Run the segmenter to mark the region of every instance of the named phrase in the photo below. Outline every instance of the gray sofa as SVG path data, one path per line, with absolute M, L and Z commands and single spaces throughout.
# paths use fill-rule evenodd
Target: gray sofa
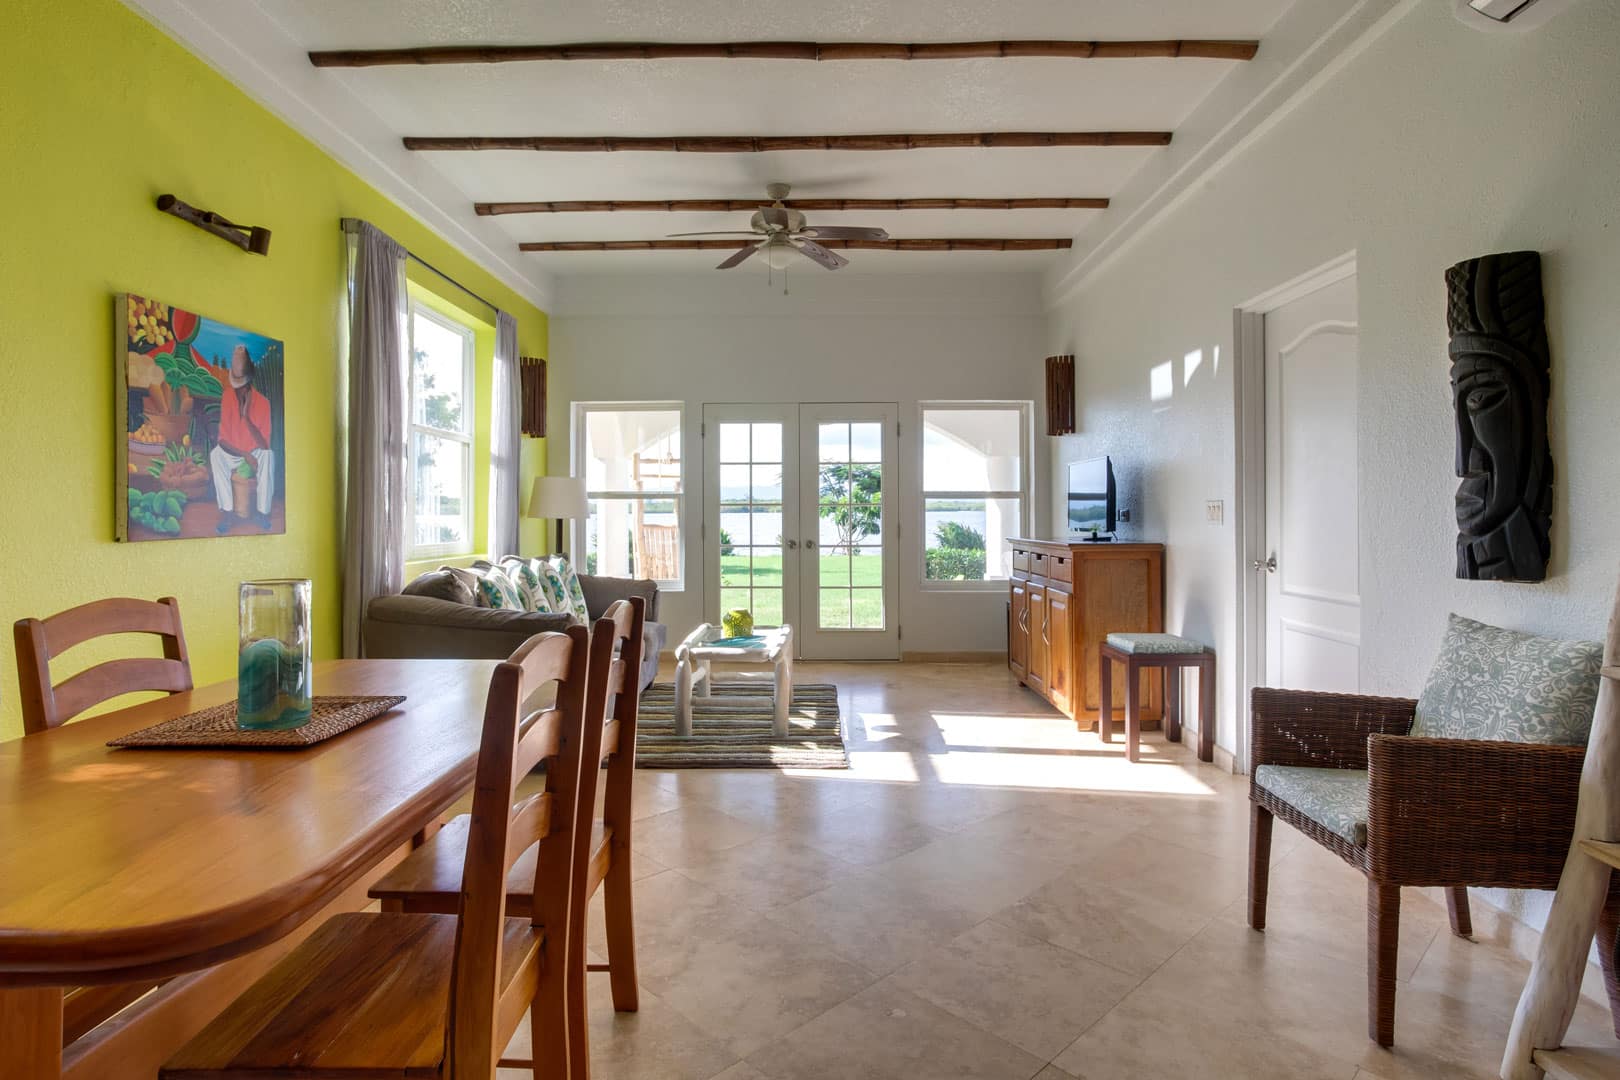
M 476 607 L 469 589 L 454 575 L 438 570 L 425 573 L 406 585 L 401 594 L 376 598 L 368 605 L 362 627 L 365 655 L 372 658 L 505 658 L 533 634 L 564 629 L 571 621 L 567 615 Z M 613 602 L 633 596 L 643 596 L 647 604 L 641 682 L 643 689 L 652 682 L 667 639 L 667 628 L 657 621 L 659 592 L 655 581 L 605 577 L 581 574 L 579 578 L 591 619 L 599 617 Z

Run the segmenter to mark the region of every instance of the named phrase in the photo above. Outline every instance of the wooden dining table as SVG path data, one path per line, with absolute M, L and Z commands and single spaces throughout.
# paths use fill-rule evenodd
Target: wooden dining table
M 406 695 L 398 708 L 320 744 L 300 749 L 113 749 L 107 740 L 235 697 L 234 680 L 150 701 L 0 744 L 0 1076 L 12 1080 L 154 1077 L 163 1060 L 330 913 L 366 906 L 366 887 L 471 787 L 492 660 L 336 660 L 315 665 L 315 693 L 319 695 Z M 89 1031 L 77 1031 L 75 1002 L 115 1000 L 119 988 L 133 988 L 139 999 Z

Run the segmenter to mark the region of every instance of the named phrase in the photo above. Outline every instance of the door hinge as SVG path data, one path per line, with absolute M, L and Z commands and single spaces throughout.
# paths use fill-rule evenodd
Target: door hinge
M 897 624 L 897 640 L 903 639 L 903 627 Z
M 706 438 L 706 421 L 700 421 L 700 438 Z

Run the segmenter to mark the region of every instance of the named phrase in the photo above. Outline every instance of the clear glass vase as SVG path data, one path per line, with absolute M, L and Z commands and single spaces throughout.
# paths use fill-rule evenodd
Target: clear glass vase
M 307 578 L 242 582 L 239 591 L 239 678 L 237 726 L 242 729 L 283 729 L 299 727 L 309 721 L 312 706 L 311 583 Z

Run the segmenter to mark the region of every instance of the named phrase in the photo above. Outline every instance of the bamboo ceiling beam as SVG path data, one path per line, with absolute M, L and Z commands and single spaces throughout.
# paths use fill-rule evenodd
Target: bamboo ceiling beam
M 804 198 L 783 200 L 783 206 L 802 211 L 854 211 L 945 210 L 1106 209 L 1110 204 L 1108 198 Z M 481 216 L 538 213 L 651 212 L 726 212 L 749 211 L 772 205 L 768 198 L 725 198 L 721 199 L 533 201 L 529 202 L 475 202 L 475 212 Z
M 924 149 L 1161 146 L 1171 143 L 1171 132 L 1137 131 L 1083 131 L 1079 132 L 1012 132 L 879 134 L 863 135 L 589 137 L 503 136 L 403 137 L 404 148 L 416 151 L 526 150 L 548 152 L 630 152 L 753 153 L 806 150 L 889 151 Z
M 1190 58 L 1247 61 L 1256 56 L 1258 41 L 1193 39 L 1106 41 L 1054 40 L 969 41 L 920 43 L 763 41 L 707 43 L 603 42 L 539 45 L 477 45 L 311 51 L 307 54 L 314 67 L 348 67 L 487 64 L 495 63 L 576 60 L 599 61 L 677 59 L 749 59 L 819 61 L 993 59 L 1034 58 L 1087 59 Z
M 884 240 L 817 239 L 818 245 L 830 249 L 906 251 L 915 252 L 944 251 L 1027 251 L 1069 249 L 1073 242 L 1068 238 L 955 238 L 891 239 Z M 675 251 L 736 250 L 756 241 L 737 239 L 671 239 L 649 240 L 524 242 L 518 246 L 523 252 Z

